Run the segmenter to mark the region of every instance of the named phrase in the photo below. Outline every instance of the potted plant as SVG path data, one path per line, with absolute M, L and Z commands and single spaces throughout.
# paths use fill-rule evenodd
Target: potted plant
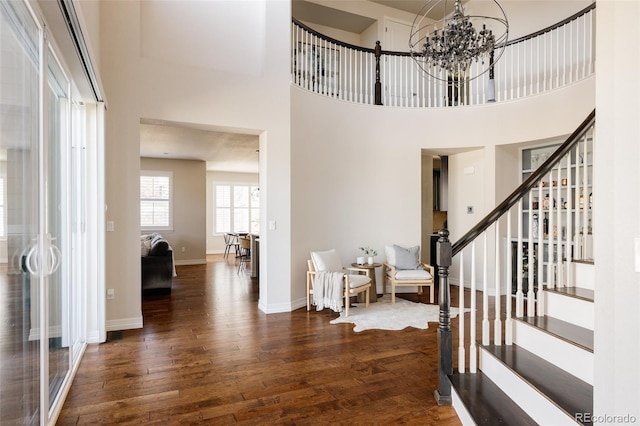
M 368 247 L 360 247 L 360 250 L 368 257 L 367 262 L 370 265 L 374 263 L 374 257 L 378 254 L 376 250 L 371 248 L 367 246 Z

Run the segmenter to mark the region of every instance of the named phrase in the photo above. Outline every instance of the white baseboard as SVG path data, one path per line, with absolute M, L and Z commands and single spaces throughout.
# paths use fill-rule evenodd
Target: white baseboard
M 298 309 L 302 307 L 306 307 L 306 296 L 305 298 L 296 300 L 289 303 L 285 303 L 265 305 L 262 299 L 259 300 L 258 306 L 261 311 L 267 314 L 276 313 L 292 312 L 293 310 Z
M 207 264 L 206 259 L 189 259 L 185 260 L 177 260 L 173 263 L 177 266 L 192 265 L 198 265 Z
M 92 330 L 87 333 L 87 337 L 86 340 L 88 344 L 98 343 L 102 343 L 104 342 L 100 341 L 99 335 L 99 331 L 97 330 Z
M 224 254 L 224 250 L 207 250 L 206 253 L 207 255 L 214 254 Z
M 106 320 L 106 331 L 117 331 L 131 329 L 137 329 L 143 327 L 143 319 L 141 315 L 140 317 L 118 319 L 114 320 Z

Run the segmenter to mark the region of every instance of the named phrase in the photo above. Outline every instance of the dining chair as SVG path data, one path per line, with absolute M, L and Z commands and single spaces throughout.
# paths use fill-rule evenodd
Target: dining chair
M 228 233 L 224 233 L 225 248 L 224 253 L 224 258 L 226 259 L 232 247 L 235 249 L 236 257 L 239 255 L 239 247 L 238 238 L 236 234 Z
M 238 268 L 238 274 L 246 268 L 246 264 L 251 261 L 251 241 L 249 237 L 244 237 L 238 238 L 239 244 L 239 255 L 237 256 L 239 261 Z

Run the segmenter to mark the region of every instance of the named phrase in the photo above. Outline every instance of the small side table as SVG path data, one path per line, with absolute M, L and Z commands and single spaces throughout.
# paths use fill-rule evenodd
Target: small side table
M 351 263 L 352 267 L 360 268 L 367 270 L 367 274 L 371 279 L 371 287 L 369 291 L 369 302 L 377 302 L 377 292 L 376 279 L 375 268 L 381 267 L 383 265 L 380 263 L 375 263 L 371 264 L 365 263 L 366 264 Z M 365 302 L 365 293 L 361 293 L 357 295 L 358 302 L 361 303 Z

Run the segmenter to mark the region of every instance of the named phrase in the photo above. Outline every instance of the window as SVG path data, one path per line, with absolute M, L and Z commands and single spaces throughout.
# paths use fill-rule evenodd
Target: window
M 172 229 L 172 173 L 159 171 L 141 171 L 140 180 L 140 206 L 141 228 L 145 230 L 167 230 Z
M 215 221 L 214 232 L 218 234 L 227 232 L 231 232 L 259 234 L 259 188 L 255 185 L 243 185 L 217 184 L 214 189 L 215 211 Z

